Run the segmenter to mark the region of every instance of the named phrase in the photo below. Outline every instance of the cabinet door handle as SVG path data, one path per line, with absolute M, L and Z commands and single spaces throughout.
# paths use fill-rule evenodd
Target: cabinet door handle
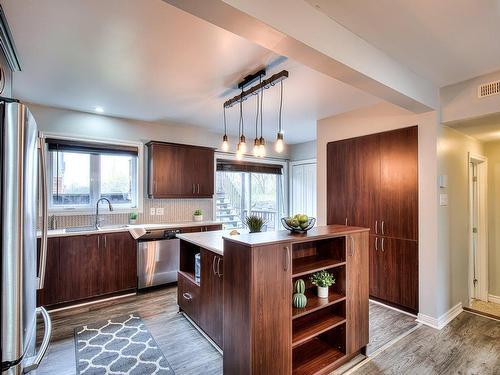
M 375 234 L 378 234 L 378 220 L 376 220 L 375 223 Z
M 219 277 L 222 277 L 223 276 L 223 272 L 221 275 L 220 270 L 220 265 L 222 258 L 218 257 L 217 268 L 217 273 Z
M 195 191 L 195 184 L 192 184 L 192 192 L 194 195 Z
M 384 246 L 384 238 L 382 238 L 381 241 L 381 251 L 384 252 L 385 251 Z
M 349 236 L 350 238 L 351 244 L 350 249 L 351 247 L 350 251 L 351 249 L 350 253 L 350 256 L 354 256 L 355 252 L 355 241 L 353 236 Z
M 348 219 L 346 216 L 345 221 L 345 226 L 349 225 L 348 224 Z
M 104 248 L 107 248 L 107 237 L 108 236 L 104 235 Z
M 287 247 L 284 247 L 285 252 L 284 265 L 284 271 L 288 271 L 289 270 L 290 258 L 290 250 L 289 246 L 285 246 Z
M 375 250 L 378 251 L 378 237 L 375 237 Z
M 184 300 L 185 298 L 187 301 L 191 301 L 192 300 L 192 296 L 191 294 L 186 292 L 187 293 L 183 293 Z
M 384 221 L 382 221 L 381 224 L 381 230 L 383 236 L 385 234 L 384 227 Z
M 200 184 L 197 184 L 197 192 L 199 195 L 200 191 Z
M 213 257 L 212 268 L 214 275 L 217 275 L 217 272 L 215 266 L 216 257 L 215 256 Z
M 98 242 L 98 246 L 97 246 L 99 250 L 100 246 L 100 235 L 98 235 L 97 240 Z

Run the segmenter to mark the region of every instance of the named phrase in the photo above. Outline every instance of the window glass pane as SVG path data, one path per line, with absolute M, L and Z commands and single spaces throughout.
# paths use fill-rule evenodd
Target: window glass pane
M 52 152 L 52 161 L 53 165 L 52 172 L 52 201 L 54 205 L 71 206 L 86 205 L 90 204 L 90 154 L 63 152 Z
M 284 199 L 283 195 L 282 176 L 273 174 L 240 172 L 227 172 L 219 171 L 216 175 L 216 189 L 217 193 L 216 212 L 217 220 L 224 221 L 224 229 L 235 228 L 245 228 L 244 224 L 245 218 L 249 215 L 256 215 L 263 218 L 267 223 L 267 230 L 273 230 L 280 229 L 279 220 L 283 215 Z
M 130 205 L 135 202 L 134 194 L 136 183 L 136 173 L 137 157 L 116 155 L 100 155 L 100 197 L 105 197 L 115 204 L 125 204 Z

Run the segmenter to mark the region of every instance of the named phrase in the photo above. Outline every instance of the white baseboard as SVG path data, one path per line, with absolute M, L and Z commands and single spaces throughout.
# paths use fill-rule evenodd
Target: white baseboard
M 500 296 L 497 296 L 490 294 L 488 296 L 488 301 L 491 302 L 495 303 L 500 304 Z
M 463 303 L 459 303 L 453 307 L 444 314 L 437 318 L 436 318 L 420 313 L 418 315 L 417 321 L 423 324 L 436 329 L 440 330 L 443 328 L 463 311 L 462 304 Z

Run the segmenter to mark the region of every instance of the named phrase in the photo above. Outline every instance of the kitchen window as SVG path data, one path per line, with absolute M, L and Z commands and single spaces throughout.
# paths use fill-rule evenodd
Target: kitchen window
M 93 211 L 97 200 L 104 197 L 110 200 L 116 211 L 137 209 L 139 205 L 139 146 L 133 146 L 48 138 L 46 142 L 48 146 L 49 184 L 49 208 L 53 211 L 80 211 L 84 212 Z

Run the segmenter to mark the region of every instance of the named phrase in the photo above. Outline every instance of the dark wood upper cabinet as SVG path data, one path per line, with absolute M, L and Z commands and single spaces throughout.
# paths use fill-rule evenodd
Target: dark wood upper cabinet
M 148 196 L 151 198 L 211 198 L 214 193 L 214 149 L 210 148 L 170 143 L 156 142 L 150 142 L 146 144 L 148 151 Z
M 327 224 L 345 224 L 370 228 L 369 251 L 370 255 L 369 259 L 370 295 L 415 312 L 418 306 L 418 251 L 403 251 L 415 245 L 418 250 L 418 170 L 418 126 L 328 143 L 327 149 Z

